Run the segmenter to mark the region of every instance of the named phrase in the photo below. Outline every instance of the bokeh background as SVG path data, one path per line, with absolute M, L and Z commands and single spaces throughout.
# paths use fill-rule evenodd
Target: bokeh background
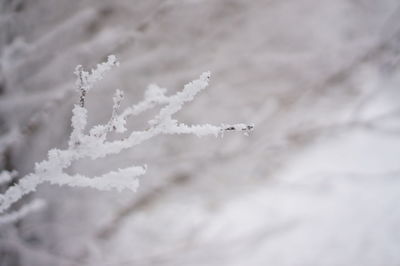
M 141 178 L 139 192 L 109 192 L 42 185 L 37 192 L 24 199 L 45 198 L 48 208 L 29 216 L 17 223 L 0 227 L 0 266 L 90 265 L 187 266 L 342 265 L 387 266 L 400 264 L 400 90 L 400 5 L 398 0 L 142 0 L 0 0 L 0 148 L 2 169 L 17 170 L 21 177 L 33 170 L 34 163 L 45 159 L 49 148 L 66 148 L 70 131 L 71 108 L 80 96 L 74 89 L 74 69 L 79 63 L 89 70 L 112 53 L 120 59 L 121 66 L 109 73 L 88 96 L 89 123 L 93 125 L 106 121 L 110 116 L 113 92 L 118 88 L 125 90 L 124 106 L 140 101 L 148 84 L 156 83 L 173 93 L 208 69 L 212 72 L 211 86 L 178 114 L 180 120 L 190 124 L 255 123 L 255 131 L 248 136 L 239 133 L 225 134 L 224 138 L 185 136 L 161 136 L 120 154 L 95 161 L 84 161 L 74 165 L 71 170 L 93 176 L 133 164 L 148 164 L 148 173 Z M 129 121 L 131 130 L 143 128 L 154 113 L 150 112 Z

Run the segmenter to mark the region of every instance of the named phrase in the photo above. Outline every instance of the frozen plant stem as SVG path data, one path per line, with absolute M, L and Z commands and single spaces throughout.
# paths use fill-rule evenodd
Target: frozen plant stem
M 228 131 L 241 131 L 247 133 L 253 129 L 252 125 L 239 124 L 216 126 L 208 124 L 200 125 L 187 125 L 179 122 L 173 118 L 174 114 L 181 110 L 184 104 L 193 100 L 196 95 L 208 86 L 210 76 L 210 72 L 203 73 L 199 78 L 185 85 L 182 91 L 170 96 L 165 95 L 167 90 L 151 84 L 145 93 L 143 101 L 120 112 L 120 105 L 124 95 L 122 91 L 117 90 L 113 99 L 114 103 L 110 120 L 104 124 L 95 126 L 90 129 L 86 129 L 88 111 L 85 107 L 85 98 L 96 82 L 102 80 L 104 73 L 119 64 L 115 56 L 110 55 L 106 62 L 100 64 L 89 72 L 78 66 L 74 72 L 77 77 L 76 84 L 77 89 L 80 93 L 80 103 L 74 106 L 71 120 L 72 130 L 69 140 L 68 148 L 64 150 L 53 149 L 48 152 L 48 159 L 36 164 L 33 172 L 21 178 L 18 183 L 8 188 L 4 194 L 0 195 L 0 213 L 6 211 L 14 203 L 20 200 L 23 196 L 36 190 L 37 186 L 45 182 L 55 185 L 77 187 L 89 187 L 101 190 L 119 190 L 128 189 L 135 192 L 139 184 L 137 177 L 146 173 L 147 166 L 133 166 L 113 171 L 97 177 L 89 177 L 79 174 L 71 175 L 64 172 L 72 163 L 85 158 L 95 159 L 118 153 L 139 144 L 160 134 L 193 134 L 199 137 L 209 135 L 219 136 Z M 127 131 L 125 126 L 128 118 L 139 114 L 156 106 L 161 106 L 158 114 L 149 122 L 149 129 L 131 132 L 127 138 L 111 141 L 107 140 L 107 133 L 114 131 L 121 134 Z M 22 208 L 18 211 L 8 215 L 0 216 L 0 224 L 22 218 L 26 214 L 38 208 L 35 204 L 35 208 Z M 4 179 L 8 179 L 9 173 L 4 173 Z

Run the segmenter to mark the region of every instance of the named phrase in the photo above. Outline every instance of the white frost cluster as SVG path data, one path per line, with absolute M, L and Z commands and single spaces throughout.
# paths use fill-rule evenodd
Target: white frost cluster
M 0 173 L 0 185 L 5 184 L 9 182 L 14 178 L 17 176 L 17 172 L 15 171 L 4 171 Z
M 83 70 L 79 65 L 75 71 L 77 78 L 76 85 L 81 94 L 80 103 L 73 107 L 71 120 L 72 132 L 70 136 L 68 148 L 64 150 L 53 149 L 48 152 L 48 159 L 36 164 L 34 172 L 23 177 L 0 196 L 0 213 L 9 209 L 11 205 L 19 200 L 25 195 L 36 190 L 37 186 L 45 182 L 59 186 L 84 187 L 89 187 L 101 190 L 115 190 L 119 191 L 127 189 L 135 192 L 139 184 L 137 177 L 145 174 L 147 166 L 133 166 L 113 171 L 97 177 L 89 177 L 79 174 L 69 175 L 65 171 L 72 163 L 85 158 L 95 159 L 118 153 L 139 144 L 160 134 L 193 134 L 199 136 L 213 135 L 217 136 L 226 131 L 250 131 L 254 127 L 242 124 L 216 126 L 207 124 L 203 125 L 186 125 L 174 119 L 173 115 L 183 108 L 184 104 L 193 100 L 196 95 L 208 86 L 210 75 L 209 71 L 204 73 L 199 78 L 185 85 L 183 90 L 171 96 L 164 95 L 167 90 L 151 84 L 146 92 L 143 101 L 120 112 L 120 105 L 124 95 L 121 90 L 117 90 L 113 99 L 113 107 L 111 117 L 107 123 L 95 126 L 90 129 L 86 129 L 88 112 L 84 105 L 86 94 L 93 87 L 94 83 L 102 79 L 105 72 L 109 71 L 114 66 L 120 65 L 112 54 L 105 63 L 100 64 L 94 69 L 89 72 Z M 149 123 L 149 128 L 141 131 L 133 131 L 126 139 L 107 141 L 107 134 L 113 131 L 119 133 L 126 132 L 126 119 L 158 106 L 162 106 L 159 112 Z M 0 224 L 9 221 L 15 221 L 33 210 L 38 209 L 37 204 L 32 207 L 27 206 L 14 213 L 0 216 Z M 0 181 L 6 182 L 11 179 L 12 173 L 4 172 L 0 176 Z
M 114 66 L 119 66 L 119 63 L 114 55 L 110 55 L 109 57 L 108 55 L 107 61 L 97 65 L 95 69 L 93 69 L 89 72 L 84 70 L 83 69 L 81 65 L 78 65 L 75 70 L 74 74 L 78 76 L 78 78 L 76 81 L 76 85 L 79 90 L 84 90 L 87 92 L 92 88 L 96 82 L 102 80 L 104 76 L 104 74 L 108 71 Z

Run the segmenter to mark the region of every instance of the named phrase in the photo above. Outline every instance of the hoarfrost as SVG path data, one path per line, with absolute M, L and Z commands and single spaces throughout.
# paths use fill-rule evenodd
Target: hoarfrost
M 147 166 L 132 166 L 115 171 L 111 171 L 101 176 L 89 177 L 79 174 L 68 175 L 65 171 L 74 162 L 87 158 L 95 159 L 118 153 L 137 145 L 160 134 L 192 134 L 200 137 L 210 135 L 217 136 L 225 131 L 251 131 L 254 127 L 243 124 L 215 126 L 210 124 L 200 125 L 186 125 L 173 119 L 173 115 L 180 111 L 185 103 L 192 101 L 196 95 L 208 86 L 210 78 L 210 72 L 205 72 L 197 79 L 185 85 L 183 90 L 171 96 L 165 96 L 166 89 L 151 84 L 145 94 L 143 101 L 120 112 L 119 110 L 124 96 L 123 91 L 117 89 L 113 99 L 112 113 L 108 122 L 102 125 L 97 125 L 86 131 L 88 111 L 85 107 L 85 98 L 89 90 L 93 88 L 95 83 L 103 79 L 104 74 L 119 63 L 114 55 L 110 55 L 106 62 L 100 64 L 89 72 L 78 66 L 75 70 L 77 88 L 80 93 L 80 104 L 73 107 L 71 121 L 72 131 L 70 136 L 68 148 L 64 150 L 53 149 L 48 152 L 48 159 L 36 164 L 34 172 L 23 177 L 0 196 L 0 212 L 6 211 L 11 205 L 20 200 L 23 196 L 36 190 L 37 186 L 45 182 L 55 185 L 75 187 L 88 187 L 103 191 L 114 190 L 121 191 L 125 189 L 136 191 L 139 185 L 138 177 L 145 174 Z M 107 134 L 114 131 L 118 133 L 126 132 L 126 119 L 158 106 L 161 108 L 159 112 L 149 123 L 150 127 L 144 130 L 131 132 L 127 138 L 111 141 L 107 140 Z M 0 216 L 0 224 L 15 221 L 43 206 L 38 203 L 34 202 L 25 206 L 18 211 Z M 0 181 L 6 182 L 11 179 L 12 174 L 4 171 L 0 176 Z

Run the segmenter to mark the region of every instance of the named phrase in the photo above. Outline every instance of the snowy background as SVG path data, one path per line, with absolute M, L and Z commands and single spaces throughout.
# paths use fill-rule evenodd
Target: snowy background
M 398 0 L 148 0 L 144 1 L 120 0 L 0 0 L 0 135 L 1 169 L 18 170 L 21 176 L 31 172 L 35 163 L 44 159 L 49 148 L 66 148 L 70 129 L 71 107 L 80 99 L 74 88 L 74 69 L 78 63 L 89 69 L 114 53 L 122 65 L 110 73 L 87 97 L 90 124 L 94 125 L 109 119 L 115 88 L 123 89 L 126 94 L 124 106 L 140 101 L 148 84 L 156 83 L 173 93 L 205 71 L 212 71 L 211 86 L 179 113 L 179 120 L 189 123 L 255 123 L 256 129 L 248 136 L 234 132 L 221 138 L 186 136 L 161 136 L 125 152 L 96 161 L 87 160 L 74 165 L 71 170 L 93 176 L 133 164 L 148 164 L 148 172 L 141 178 L 138 192 L 109 192 L 44 185 L 24 200 L 42 197 L 48 202 L 47 208 L 29 216 L 17 223 L 0 227 L 0 266 L 110 265 L 210 266 L 357 265 L 400 265 L 400 74 L 400 5 Z M 144 128 L 153 112 L 130 121 L 133 129 Z

